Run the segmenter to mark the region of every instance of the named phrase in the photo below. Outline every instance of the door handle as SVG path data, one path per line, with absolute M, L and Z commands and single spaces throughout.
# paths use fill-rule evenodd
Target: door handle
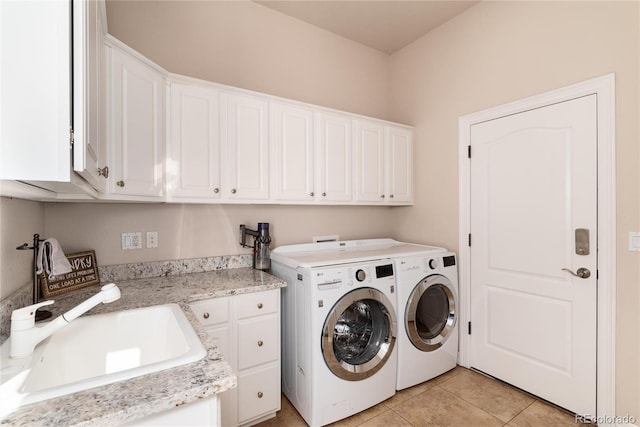
M 578 268 L 577 272 L 574 273 L 573 271 L 567 268 L 562 268 L 563 271 L 566 271 L 573 275 L 573 276 L 585 279 L 589 278 L 591 274 L 590 270 L 582 267 L 583 268 Z

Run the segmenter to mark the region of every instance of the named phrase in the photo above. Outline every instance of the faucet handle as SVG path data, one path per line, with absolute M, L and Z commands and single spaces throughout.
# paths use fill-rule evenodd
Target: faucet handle
M 38 308 L 52 304 L 56 301 L 52 300 L 48 300 L 39 303 L 31 305 L 19 309 L 13 310 L 11 318 L 11 332 L 19 331 L 29 329 L 35 326 L 35 315 Z

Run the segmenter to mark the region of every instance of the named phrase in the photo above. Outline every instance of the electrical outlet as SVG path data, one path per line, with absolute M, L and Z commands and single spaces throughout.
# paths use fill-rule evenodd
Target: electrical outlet
M 122 233 L 122 250 L 142 249 L 142 232 L 129 232 L 127 233 Z
M 152 231 L 154 232 L 146 232 L 146 247 L 149 248 L 157 248 L 158 246 L 158 232 Z

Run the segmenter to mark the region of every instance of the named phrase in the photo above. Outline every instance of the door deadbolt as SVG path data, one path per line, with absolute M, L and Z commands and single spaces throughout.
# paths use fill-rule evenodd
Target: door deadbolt
M 573 276 L 585 279 L 589 278 L 591 274 L 590 270 L 582 267 L 583 268 L 578 268 L 578 269 L 575 273 L 571 270 L 567 268 L 562 268 L 563 271 L 566 271 L 573 275 Z
M 589 255 L 590 253 L 589 233 L 589 229 L 579 228 L 575 230 L 575 253 L 578 255 Z

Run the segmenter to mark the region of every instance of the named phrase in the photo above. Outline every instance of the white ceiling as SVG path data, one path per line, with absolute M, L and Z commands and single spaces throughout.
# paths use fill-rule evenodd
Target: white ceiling
M 285 14 L 386 53 L 390 54 L 409 44 L 479 1 L 445 0 L 388 0 L 384 1 L 356 0 L 347 1 L 339 0 L 254 0 L 259 4 L 276 10 Z

